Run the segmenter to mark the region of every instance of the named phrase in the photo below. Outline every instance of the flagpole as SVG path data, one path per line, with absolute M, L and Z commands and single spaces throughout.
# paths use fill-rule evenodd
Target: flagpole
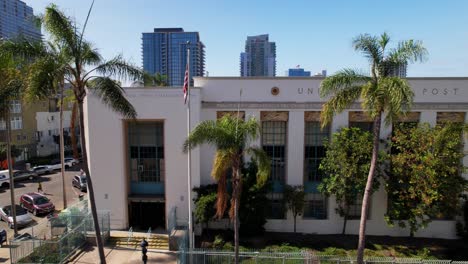
M 189 249 L 195 248 L 194 247 L 192 219 L 192 194 L 191 185 L 192 187 L 191 178 L 191 150 L 189 146 L 188 151 L 188 214 L 189 212 L 188 221 L 189 244 Z M 187 102 L 188 100 L 187 107 L 187 127 L 188 137 L 190 134 L 191 129 L 190 125 L 191 123 L 190 106 L 191 102 L 190 95 L 190 52 L 189 41 L 187 41 L 187 70 L 188 74 L 187 93 Z

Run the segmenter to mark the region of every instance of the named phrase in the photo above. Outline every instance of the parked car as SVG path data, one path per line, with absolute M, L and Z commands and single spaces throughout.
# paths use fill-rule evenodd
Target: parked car
M 74 165 L 79 164 L 79 161 L 76 159 L 72 157 L 67 157 L 64 159 L 65 165 L 68 165 L 69 167 L 76 166 Z
M 25 226 L 31 223 L 32 221 L 32 217 L 28 214 L 27 210 L 24 209 L 18 205 L 15 205 L 17 227 Z M 13 219 L 11 215 L 12 215 L 11 205 L 6 205 L 8 206 L 1 207 L 0 210 L 0 219 L 8 223 L 9 228 L 14 228 Z
M 32 168 L 32 171 L 39 175 L 50 174 L 53 170 L 47 165 L 43 165 L 39 166 L 36 166 Z
M 72 181 L 73 188 L 74 186 L 82 191 L 86 192 L 87 191 L 87 187 L 86 176 L 85 174 L 81 175 L 75 175 Z
M 0 187 L 3 188 L 8 188 L 9 186 L 9 171 L 7 170 L 4 170 L 0 171 Z
M 13 176 L 14 174 L 14 181 L 29 180 L 37 179 L 38 175 L 37 173 L 33 171 L 23 170 L 17 170 L 19 171 L 14 171 Z
M 25 209 L 36 215 L 48 213 L 55 211 L 55 207 L 53 203 L 46 197 L 43 195 L 39 193 L 26 193 L 28 194 L 23 194 L 20 198 L 20 206 Z
M 60 172 L 61 168 L 61 164 L 60 160 L 56 160 L 52 161 L 50 165 L 47 166 L 53 171 L 59 170 Z

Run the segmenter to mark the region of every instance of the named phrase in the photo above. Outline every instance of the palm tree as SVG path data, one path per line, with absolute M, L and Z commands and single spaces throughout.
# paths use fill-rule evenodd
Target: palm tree
M 143 85 L 146 86 L 168 86 L 167 79 L 167 75 L 164 75 L 158 72 L 156 74 L 152 75 L 148 73 L 145 73 L 143 80 Z
M 377 164 L 377 159 L 379 147 L 379 137 L 383 113 L 386 113 L 385 124 L 389 126 L 395 118 L 409 110 L 413 101 L 414 93 L 406 80 L 393 75 L 394 71 L 400 67 L 406 67 L 408 63 L 425 60 L 427 52 L 420 41 L 410 40 L 399 42 L 396 48 L 387 50 L 387 46 L 390 41 L 389 36 L 385 33 L 379 36 L 373 36 L 366 34 L 361 34 L 353 40 L 353 46 L 356 51 L 360 51 L 369 60 L 371 67 L 370 77 L 352 69 L 344 69 L 325 79 L 322 83 L 320 89 L 320 97 L 330 99 L 323 105 L 322 126 L 329 124 L 335 114 L 342 112 L 352 104 L 360 99 L 362 108 L 373 120 L 373 147 L 370 168 L 363 198 L 361 214 L 357 260 L 359 264 L 363 263 L 365 240 L 365 232 L 369 201 L 374 176 Z
M 14 232 L 15 236 L 18 234 L 16 219 L 16 209 L 14 195 L 14 180 L 12 166 L 12 158 L 11 154 L 12 150 L 11 141 L 11 127 L 10 108 L 11 100 L 15 100 L 20 99 L 23 87 L 23 76 L 20 70 L 20 62 L 13 54 L 6 52 L 3 48 L 5 42 L 0 39 L 0 117 L 6 122 L 6 143 L 7 147 L 6 151 L 10 182 L 9 181 L 11 206 Z
M 242 165 L 243 155 L 247 154 L 252 156 L 254 162 L 258 165 L 257 182 L 262 185 L 266 182 L 270 174 L 270 161 L 264 150 L 258 147 L 249 146 L 250 142 L 258 137 L 260 129 L 257 122 L 254 117 L 246 121 L 230 115 L 226 115 L 220 119 L 203 121 L 190 133 L 183 146 L 184 153 L 204 143 L 210 144 L 217 148 L 211 175 L 218 183 L 216 210 L 216 217 L 222 218 L 227 208 L 228 200 L 228 195 L 226 187 L 228 173 L 232 171 L 232 185 L 231 206 L 229 211 L 229 215 L 234 224 L 235 252 L 235 263 L 238 263 L 239 247 L 239 218 L 238 214 L 242 184 L 240 169 Z
M 73 20 L 58 9 L 56 5 L 51 4 L 46 8 L 43 20 L 44 28 L 49 32 L 52 43 L 60 47 L 67 56 L 67 60 L 64 70 L 64 80 L 70 84 L 78 106 L 80 125 L 80 133 L 83 163 L 81 163 L 83 169 L 86 174 L 89 199 L 93 218 L 97 244 L 101 263 L 106 263 L 96 207 L 92 180 L 89 169 L 87 155 L 84 121 L 83 103 L 88 92 L 91 92 L 102 100 L 101 101 L 112 109 L 127 118 L 135 118 L 137 114 L 133 107 L 124 96 L 124 91 L 119 82 L 112 79 L 111 77 L 116 77 L 125 80 L 135 80 L 142 79 L 144 73 L 140 69 L 128 63 L 120 55 L 108 61 L 104 61 L 97 50 L 90 43 L 84 39 L 84 33 L 93 5 L 89 9 L 88 15 L 81 31 L 80 32 Z M 85 70 L 88 66 L 91 70 Z

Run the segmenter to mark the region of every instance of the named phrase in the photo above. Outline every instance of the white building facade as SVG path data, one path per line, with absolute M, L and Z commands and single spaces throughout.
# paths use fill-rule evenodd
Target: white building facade
M 169 214 L 175 208 L 179 219 L 188 219 L 187 186 L 187 154 L 182 152 L 182 145 L 187 136 L 187 114 L 183 99 L 182 88 L 126 88 L 127 97 L 138 112 L 137 121 L 127 120 L 112 112 L 96 98 L 90 95 L 85 104 L 85 123 L 91 175 L 94 183 L 96 201 L 98 209 L 111 211 L 111 227 L 117 229 L 159 227 L 166 228 Z M 262 128 L 262 135 L 254 144 L 262 147 L 273 158 L 271 206 L 268 210 L 269 219 L 265 226 L 266 231 L 293 232 L 293 216 L 280 209 L 281 184 L 304 185 L 306 192 L 306 210 L 297 220 L 297 232 L 327 234 L 340 234 L 344 220 L 335 211 L 336 203 L 333 197 L 327 198 L 318 193 L 316 188 L 322 177 L 318 171 L 318 165 L 323 154 L 322 139 L 343 127 L 356 126 L 369 130 L 371 125 L 358 104 L 335 116 L 331 125 L 325 130 L 318 129 L 320 113 L 324 100 L 319 97 L 318 90 L 323 78 L 311 77 L 244 78 L 234 77 L 194 78 L 195 87 L 191 89 L 191 128 L 204 120 L 214 120 L 227 112 L 240 110 L 246 117 L 255 116 Z M 426 122 L 432 125 L 448 119 L 458 122 L 468 122 L 468 78 L 407 78 L 415 93 L 415 101 L 409 119 L 413 122 Z M 373 235 L 408 236 L 410 230 L 387 226 L 384 219 L 387 208 L 387 196 L 383 187 L 373 194 L 366 234 Z M 210 184 L 214 182 L 210 175 L 215 149 L 205 145 L 192 151 L 192 187 Z M 456 238 L 455 220 L 434 220 L 429 226 L 414 235 L 421 237 Z M 358 234 L 360 208 L 357 204 L 355 220 L 348 220 L 347 234 Z M 385 139 L 392 131 L 382 123 L 381 138 Z M 468 167 L 468 157 L 464 157 L 464 165 Z M 465 141 L 465 150 L 468 150 L 468 142 Z
M 53 154 L 59 153 L 59 144 L 55 143 L 54 136 L 60 136 L 60 112 L 36 112 L 37 132 L 37 156 L 47 156 Z M 70 131 L 71 111 L 63 111 L 63 125 L 65 133 L 69 133 Z

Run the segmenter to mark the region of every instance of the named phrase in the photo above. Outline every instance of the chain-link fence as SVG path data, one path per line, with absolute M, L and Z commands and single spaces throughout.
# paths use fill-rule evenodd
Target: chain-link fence
M 239 262 L 245 264 L 356 264 L 356 259 L 351 257 L 320 255 L 306 251 L 284 253 L 286 252 L 269 252 L 243 251 L 239 253 Z M 227 264 L 234 263 L 234 252 L 228 251 L 222 251 L 199 249 L 193 249 L 189 251 L 182 249 L 177 254 L 179 264 L 191 263 L 192 264 Z M 381 257 L 365 258 L 365 264 L 468 264 L 468 261 L 434 260 L 428 260 L 416 258 L 401 258 Z
M 57 216 L 45 221 L 46 225 L 40 224 L 48 228 L 41 228 L 41 233 L 37 236 L 38 232 L 30 234 L 23 233 L 22 238 L 10 241 L 10 249 L 11 263 L 64 263 L 69 256 L 77 249 L 86 243 L 87 239 L 95 237 L 94 225 L 92 216 L 87 209 L 87 203 L 83 201 L 65 210 Z M 102 236 L 104 241 L 109 237 L 110 231 L 110 216 L 109 212 L 98 212 L 98 218 Z

